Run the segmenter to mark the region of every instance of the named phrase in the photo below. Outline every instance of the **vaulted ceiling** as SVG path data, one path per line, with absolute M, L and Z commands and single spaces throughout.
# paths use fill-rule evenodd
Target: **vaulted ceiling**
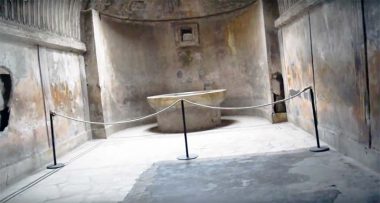
M 195 18 L 211 16 L 233 11 L 249 6 L 257 0 L 127 0 L 123 1 L 113 0 L 98 0 L 90 3 L 89 7 L 97 10 L 103 14 L 112 16 L 128 20 L 146 20 L 150 21 L 173 20 Z

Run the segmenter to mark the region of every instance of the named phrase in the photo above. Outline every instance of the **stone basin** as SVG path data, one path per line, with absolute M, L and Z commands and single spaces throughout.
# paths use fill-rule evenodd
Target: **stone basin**
M 176 101 L 180 99 L 185 99 L 194 102 L 207 105 L 214 106 L 220 106 L 221 102 L 223 102 L 225 98 L 226 90 L 224 89 L 219 89 L 217 90 L 211 90 L 187 92 L 159 95 L 147 97 L 148 101 L 151 107 L 158 111 L 170 105 Z M 193 105 L 186 102 L 185 101 L 186 124 L 188 132 L 194 131 L 210 129 L 220 125 L 221 123 L 221 114 L 220 110 L 204 108 Z M 181 106 L 180 102 L 174 106 L 166 111 L 158 115 L 157 116 L 158 127 L 161 132 L 168 132 L 172 133 L 179 132 L 183 132 L 183 128 Z

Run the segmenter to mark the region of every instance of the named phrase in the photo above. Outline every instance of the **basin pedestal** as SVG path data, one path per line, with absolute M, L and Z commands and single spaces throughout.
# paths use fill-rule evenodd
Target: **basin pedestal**
M 207 105 L 214 106 L 220 106 L 220 104 L 225 98 L 225 94 L 226 90 L 223 89 L 219 90 L 199 91 L 191 92 L 179 93 L 160 95 L 148 97 L 148 101 L 151 106 L 157 111 L 158 111 L 170 105 L 174 102 L 180 99 L 185 99 L 194 102 Z M 220 110 L 214 109 L 205 108 L 193 105 L 189 103 L 185 102 L 185 107 L 186 123 L 188 132 L 194 131 L 210 129 L 220 125 L 221 123 L 221 114 Z M 158 115 L 157 116 L 158 127 L 161 132 L 167 132 L 172 133 L 183 132 L 183 125 L 181 107 L 180 103 L 177 103 L 176 105 Z

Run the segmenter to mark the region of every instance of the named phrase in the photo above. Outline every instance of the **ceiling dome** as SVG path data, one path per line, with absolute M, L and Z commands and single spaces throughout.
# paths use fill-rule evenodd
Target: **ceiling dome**
M 127 0 L 123 1 L 113 0 L 98 0 L 90 6 L 100 12 L 101 14 L 115 17 L 126 20 L 147 21 L 161 21 L 182 20 L 212 16 L 234 11 L 249 6 L 257 0 Z

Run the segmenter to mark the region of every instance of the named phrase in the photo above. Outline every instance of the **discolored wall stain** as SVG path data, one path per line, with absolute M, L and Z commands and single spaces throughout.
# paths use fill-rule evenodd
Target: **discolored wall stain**
M 370 103 L 371 135 L 371 144 L 374 149 L 380 150 L 380 104 L 379 100 L 380 96 L 380 78 L 379 80 L 380 71 L 379 66 L 380 68 L 380 5 L 376 1 L 366 0 L 364 1 L 365 19 L 367 31 L 367 48 L 368 70 L 369 98 Z
M 363 144 L 368 144 L 368 130 L 366 127 L 365 108 L 365 102 L 364 97 L 366 89 L 365 80 L 365 73 L 364 50 L 360 48 L 363 46 L 363 27 L 360 15 L 361 10 L 360 3 L 337 0 L 333 2 L 324 4 L 321 8 L 311 13 L 310 18 L 311 22 L 313 45 L 312 43 L 315 74 L 315 79 L 317 94 L 317 102 L 319 117 L 320 127 L 339 130 L 343 131 L 347 139 L 352 139 Z
M 71 102 L 74 98 L 74 95 L 72 91 L 68 88 L 67 84 L 53 84 L 51 88 L 52 90 L 53 103 L 57 105 L 64 105 Z
M 9 124 L 0 134 L 0 192 L 6 187 L 47 164 L 51 159 L 51 142 L 48 118 L 50 109 L 59 112 L 76 117 L 84 117 L 87 108 L 86 93 L 83 83 L 85 77 L 81 74 L 84 68 L 83 57 L 75 51 L 79 51 L 77 45 L 84 47 L 80 40 L 80 29 L 79 20 L 82 1 L 72 0 L 58 3 L 45 1 L 26 1 L 22 2 L 13 0 L 0 3 L 0 16 L 1 20 L 0 53 L 0 67 L 5 67 L 10 73 L 12 80 L 12 91 L 9 105 L 10 111 Z M 87 130 L 83 124 L 79 125 L 56 117 L 54 121 L 57 138 L 56 143 L 58 156 L 74 148 L 88 139 Z M 53 8 L 56 12 L 45 12 Z M 62 42 L 71 42 L 66 45 Z M 39 9 L 37 13 L 37 3 Z M 50 49 L 45 47 L 55 47 Z M 61 49 L 67 51 L 57 51 Z
M 360 1 L 333 0 L 324 2 L 320 5 L 310 10 L 302 11 L 303 15 L 299 16 L 290 23 L 282 27 L 280 36 L 283 46 L 283 72 L 285 76 L 286 88 L 289 93 L 294 93 L 304 86 L 313 85 L 316 93 L 316 98 L 318 121 L 318 127 L 321 138 L 339 151 L 356 159 L 375 170 L 380 171 L 380 158 L 378 129 L 379 125 L 379 73 L 378 68 L 380 59 L 379 50 L 379 20 L 378 3 L 370 0 Z M 312 125 L 311 108 L 307 101 L 309 95 L 305 94 L 302 98 L 297 98 L 288 103 L 288 119 L 312 133 Z M 364 43 L 367 36 L 367 44 Z M 299 100 L 304 100 L 303 104 Z M 309 123 L 305 125 L 305 121 Z
M 184 51 L 179 51 L 178 53 L 178 57 L 180 61 L 182 66 L 187 66 L 191 65 L 191 63 L 193 60 L 193 56 L 192 56 L 193 54 L 191 50 L 182 50 Z
M 75 117 L 84 118 L 85 116 L 85 105 L 83 102 L 84 95 L 82 91 L 81 83 L 82 77 L 80 71 L 81 68 L 79 56 L 76 54 L 49 49 L 42 53 L 46 62 L 46 70 L 48 74 L 44 80 L 49 83 L 49 87 L 46 92 L 48 100 L 50 100 L 49 105 L 50 109 L 62 114 Z M 78 136 L 86 134 L 86 130 L 85 125 L 57 117 L 54 127 L 56 128 L 58 141 L 67 139 L 67 137 Z
M 313 86 L 313 81 L 312 62 L 310 48 L 310 35 L 308 19 L 307 18 L 303 18 L 290 24 L 282 29 L 283 39 L 284 59 L 284 68 L 283 72 L 285 81 L 287 85 L 285 85 L 285 90 L 287 97 L 296 93 L 309 86 Z M 289 121 L 293 122 L 298 124 L 310 132 L 313 132 L 313 124 L 311 106 L 308 93 L 306 93 L 288 102 L 287 107 L 288 117 Z
M 9 124 L 0 135 L 0 177 L 8 177 L 6 181 L 0 178 L 0 191 L 4 189 L 6 185 L 16 180 L 26 173 L 40 166 L 30 164 L 26 164 L 22 167 L 16 168 L 17 164 L 22 162 L 27 159 L 33 157 L 39 157 L 42 152 L 46 151 L 48 147 L 47 140 L 45 117 L 39 72 L 37 60 L 37 52 L 35 46 L 21 44 L 10 40 L 0 39 L 0 45 L 3 49 L 0 49 L 0 66 L 7 68 L 11 75 L 13 83 L 11 97 L 9 105 L 10 111 Z
M 181 79 L 183 77 L 183 73 L 180 69 L 177 73 L 177 78 Z

